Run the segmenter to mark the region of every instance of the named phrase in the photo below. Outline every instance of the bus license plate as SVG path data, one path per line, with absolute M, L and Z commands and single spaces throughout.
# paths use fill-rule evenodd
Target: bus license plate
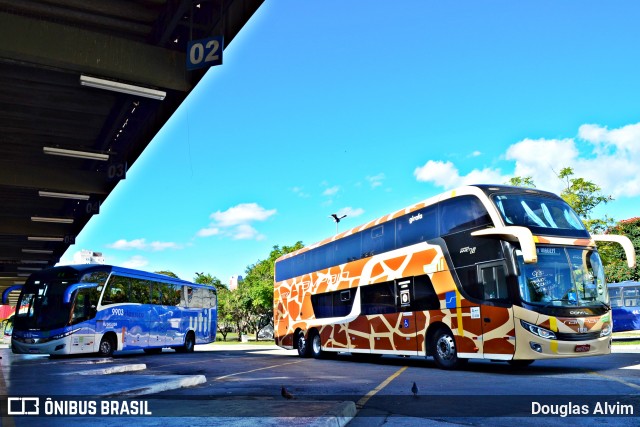
M 581 345 L 576 345 L 575 348 L 575 352 L 588 352 L 590 349 L 590 345 L 588 344 L 585 344 Z

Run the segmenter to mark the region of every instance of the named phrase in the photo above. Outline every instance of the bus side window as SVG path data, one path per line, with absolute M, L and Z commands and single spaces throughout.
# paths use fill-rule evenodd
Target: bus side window
M 483 205 L 476 197 L 470 196 L 462 196 L 460 197 L 444 201 L 440 203 L 440 234 L 443 235 L 466 230 L 491 223 L 491 218 Z
M 413 309 L 418 310 L 431 310 L 440 308 L 440 302 L 428 274 L 414 277 L 414 294 Z
M 129 298 L 129 282 L 128 278 L 117 276 L 112 276 L 108 284 L 103 297 L 102 305 L 108 305 L 128 302 Z
M 395 298 L 394 281 L 380 283 L 362 286 L 360 290 L 361 294 L 361 306 L 362 314 L 367 315 L 388 314 L 397 312 Z
M 491 300 L 500 299 L 504 300 L 508 299 L 507 285 L 504 266 L 500 263 L 492 263 L 479 266 L 479 277 L 482 288 L 484 299 Z

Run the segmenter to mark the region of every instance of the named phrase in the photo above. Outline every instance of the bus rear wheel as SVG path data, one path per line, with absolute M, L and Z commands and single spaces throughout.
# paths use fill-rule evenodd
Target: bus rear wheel
M 432 355 L 437 366 L 443 369 L 451 370 L 459 367 L 467 360 L 458 358 L 455 340 L 451 332 L 447 329 L 441 327 L 433 336 L 432 341 L 430 346 Z
M 195 337 L 193 332 L 189 331 L 186 336 L 184 345 L 176 348 L 177 353 L 178 352 L 185 353 L 191 353 L 194 351 L 195 343 Z
M 108 357 L 112 356 L 115 349 L 115 345 L 113 340 L 110 336 L 106 335 L 102 337 L 99 347 L 98 352 L 99 355 L 104 357 Z
M 298 334 L 296 339 L 298 355 L 301 357 L 308 358 L 310 355 L 310 346 L 308 341 L 305 337 L 303 332 L 301 330 Z

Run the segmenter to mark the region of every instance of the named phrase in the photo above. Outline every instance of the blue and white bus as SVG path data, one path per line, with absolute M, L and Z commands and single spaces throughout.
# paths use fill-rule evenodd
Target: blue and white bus
M 613 283 L 608 284 L 610 302 L 612 307 L 613 327 L 613 332 L 636 331 L 640 331 L 640 282 L 634 281 L 625 281 L 627 282 Z
M 103 356 L 110 356 L 115 351 L 141 349 L 148 353 L 160 353 L 165 346 L 181 352 L 193 352 L 194 345 L 214 342 L 217 324 L 217 297 L 215 287 L 200 285 L 163 275 L 106 265 L 77 265 L 50 268 L 32 274 L 23 286 L 16 308 L 12 338 L 12 349 L 15 354 L 45 354 L 56 355 L 86 353 L 97 353 Z

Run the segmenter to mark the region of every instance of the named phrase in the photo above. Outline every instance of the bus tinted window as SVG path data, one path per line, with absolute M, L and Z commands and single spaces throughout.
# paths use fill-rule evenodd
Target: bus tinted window
M 336 264 L 341 264 L 357 260 L 361 258 L 361 233 L 357 233 L 350 236 L 345 237 L 335 242 L 334 241 L 335 254 L 335 258 L 334 260 Z
M 129 298 L 130 302 L 134 303 L 145 304 L 149 304 L 150 296 L 150 282 L 138 279 L 130 279 Z
M 384 223 L 361 232 L 362 236 L 362 257 L 368 257 L 394 249 L 395 239 L 395 231 L 393 221 Z
M 395 294 L 394 287 L 394 281 L 368 285 L 361 288 L 361 306 L 362 314 L 366 315 L 387 314 L 396 312 Z
M 102 302 L 102 305 L 108 305 L 113 304 L 124 303 L 129 302 L 129 295 L 128 297 L 129 289 L 129 285 L 128 278 L 117 276 L 112 276 L 105 290 Z
M 428 274 L 414 277 L 414 299 L 412 309 L 415 310 L 425 310 L 440 309 L 440 302 Z
M 403 216 L 396 219 L 396 247 L 402 247 L 425 241 L 434 238 L 438 236 L 437 223 L 437 206 L 431 206 Z
M 353 298 L 355 294 L 355 289 L 344 290 L 313 295 L 311 297 L 312 305 L 316 318 L 343 317 L 348 315 L 351 311 L 353 304 Z
M 486 225 L 491 223 L 490 217 L 480 200 L 472 196 L 463 196 L 444 201 L 440 203 L 440 234 L 444 235 Z

